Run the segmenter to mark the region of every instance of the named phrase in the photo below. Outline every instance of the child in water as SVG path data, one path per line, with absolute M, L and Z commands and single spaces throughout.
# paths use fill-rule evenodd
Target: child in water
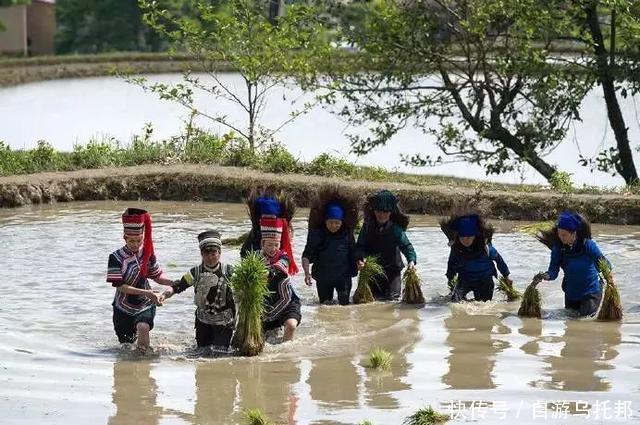
M 202 260 L 200 264 L 192 268 L 164 294 L 167 299 L 175 293 L 180 293 L 190 287 L 194 287 L 194 302 L 196 306 L 195 317 L 195 336 L 198 347 L 212 346 L 223 351 L 228 351 L 234 330 L 236 309 L 232 289 L 230 284 L 233 271 L 233 267 L 220 261 L 222 247 L 221 234 L 213 229 L 199 234 L 197 238 Z
M 116 290 L 113 302 L 113 321 L 114 329 L 120 343 L 131 343 L 137 340 L 138 350 L 145 351 L 149 348 L 150 340 L 149 333 L 153 329 L 156 310 L 156 306 L 163 305 L 164 295 L 151 289 L 148 279 L 152 279 L 159 284 L 171 286 L 174 282 L 164 277 L 155 255 L 152 238 L 151 218 L 147 211 L 128 207 L 122 215 L 125 246 L 111 253 L 108 260 L 107 282 L 111 283 Z

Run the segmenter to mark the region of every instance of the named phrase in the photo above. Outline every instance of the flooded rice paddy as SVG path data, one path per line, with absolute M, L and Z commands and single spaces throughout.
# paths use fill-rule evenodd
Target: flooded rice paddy
M 560 280 L 543 284 L 544 320 L 518 318 L 518 303 L 505 303 L 499 292 L 490 303 L 447 304 L 445 271 L 448 247 L 434 217 L 413 217 L 408 235 L 418 252 L 418 266 L 428 304 L 421 309 L 390 302 L 356 306 L 318 306 L 315 291 L 296 277 L 296 289 L 303 300 L 303 319 L 293 343 L 271 344 L 256 358 L 214 358 L 195 351 L 193 322 L 194 310 L 191 289 L 170 299 L 158 311 L 151 336 L 154 354 L 142 357 L 117 343 L 111 321 L 113 289 L 105 281 L 108 254 L 121 245 L 120 213 L 129 204 L 114 202 L 91 202 L 0 211 L 0 330 L 0 424 L 240 424 L 246 409 L 259 408 L 275 422 L 287 424 L 356 424 L 367 419 L 376 424 L 401 424 L 404 418 L 427 404 L 454 416 L 452 423 L 627 423 L 640 422 L 640 271 L 640 227 L 595 226 L 595 239 L 613 264 L 626 313 L 623 323 L 600 323 L 590 319 L 576 320 L 563 310 Z M 250 227 L 242 204 L 143 203 L 153 213 L 156 254 L 168 277 L 177 279 L 200 260 L 195 235 L 206 228 L 219 228 L 228 236 L 236 236 Z M 514 223 L 495 223 L 499 230 L 493 242 L 508 263 L 517 286 L 522 290 L 534 273 L 547 267 L 549 250 L 529 236 L 512 231 Z M 378 345 L 393 353 L 392 369 L 383 373 L 367 368 L 367 352 Z M 302 209 L 294 223 L 296 255 L 301 255 L 306 235 L 306 211 Z M 223 250 L 224 261 L 238 262 L 238 248 Z

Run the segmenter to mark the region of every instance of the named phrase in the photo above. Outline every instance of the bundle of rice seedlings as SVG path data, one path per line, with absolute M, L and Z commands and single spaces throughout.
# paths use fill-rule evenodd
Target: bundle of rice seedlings
M 436 411 L 430 406 L 429 407 L 420 409 L 415 413 L 411 416 L 407 417 L 403 423 L 405 425 L 428 425 L 439 424 L 444 423 L 450 419 L 449 415 L 443 414 Z
M 420 280 L 415 267 L 408 267 L 403 276 L 403 280 L 404 286 L 402 294 L 402 302 L 408 304 L 424 304 L 425 300 L 420 285 Z
M 235 269 L 231 280 L 231 284 L 238 302 L 237 317 L 237 324 L 232 343 L 233 347 L 237 349 L 240 355 L 254 356 L 260 353 L 264 346 L 264 336 L 262 330 L 262 318 L 264 311 L 264 299 L 269 294 L 267 277 L 268 271 L 261 256 L 255 252 L 250 252 Z
M 358 284 L 353 296 L 353 302 L 356 304 L 369 303 L 375 300 L 371 291 L 370 285 L 376 284 L 376 278 L 385 276 L 384 270 L 378 262 L 376 257 L 372 256 L 368 256 L 365 260 L 365 264 L 358 276 Z
M 538 280 L 534 279 L 530 285 L 526 289 L 522 297 L 522 301 L 520 307 L 518 311 L 518 315 L 524 317 L 530 317 L 541 318 L 541 297 L 538 289 L 537 288 Z
M 601 321 L 620 321 L 623 316 L 620 295 L 612 275 L 609 263 L 604 259 L 600 259 L 598 263 L 598 268 L 603 278 L 606 283 L 606 287 L 603 300 L 598 314 L 597 319 Z
M 545 221 L 541 222 L 533 223 L 530 224 L 518 226 L 514 230 L 533 236 L 537 235 L 537 234 L 546 232 L 550 230 L 554 227 L 555 223 L 554 221 Z
M 453 292 L 454 289 L 458 282 L 458 276 L 456 276 L 452 279 L 448 280 L 447 285 L 450 291 Z
M 222 239 L 222 245 L 225 246 L 239 246 L 243 244 L 247 239 L 249 236 L 250 232 L 247 232 L 235 237 L 226 238 Z
M 514 288 L 512 283 L 503 277 L 498 280 L 497 290 L 503 293 L 507 296 L 507 301 L 510 302 L 518 300 L 522 297 L 521 293 L 516 289 Z
M 375 369 L 382 370 L 386 370 L 390 369 L 392 358 L 393 358 L 392 354 L 379 347 L 377 347 L 370 352 L 368 357 L 370 367 Z
M 246 425 L 277 425 L 270 421 L 267 416 L 258 409 L 250 409 L 244 412 L 246 420 Z
M 357 425 L 374 425 L 373 422 L 369 421 L 370 420 L 366 420 L 361 422 Z

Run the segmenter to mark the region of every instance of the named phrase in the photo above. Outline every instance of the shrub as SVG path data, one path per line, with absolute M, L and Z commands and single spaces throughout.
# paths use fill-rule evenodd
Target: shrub
M 88 144 L 84 145 L 75 144 L 73 151 L 70 156 L 70 160 L 74 167 L 83 169 L 92 168 L 98 168 L 112 166 L 118 164 L 118 152 L 119 148 L 115 140 L 112 138 L 104 141 L 91 140 Z
M 557 171 L 554 172 L 549 181 L 552 188 L 557 191 L 564 193 L 570 193 L 576 191 L 571 180 L 571 174 L 566 172 Z
M 24 155 L 23 168 L 25 173 L 32 173 L 44 171 L 63 170 L 70 169 L 71 167 L 67 160 L 48 143 L 43 140 L 39 140 L 36 148 L 25 152 Z
M 227 134 L 222 137 L 201 131 L 198 132 L 185 142 L 183 158 L 183 162 L 194 163 L 219 164 L 223 162 L 226 147 L 231 139 L 232 135 Z
M 297 159 L 284 147 L 279 144 L 270 144 L 264 151 L 260 156 L 261 156 L 260 168 L 265 171 L 275 173 L 294 173 L 300 170 L 300 166 Z
M 222 163 L 223 165 L 245 167 L 255 166 L 259 163 L 257 153 L 253 150 L 251 148 L 246 140 L 234 138 L 228 143 L 224 152 Z
M 0 175 L 6 175 L 19 174 L 24 173 L 24 165 L 22 159 L 21 154 L 24 155 L 24 152 L 17 151 L 12 151 L 10 147 L 4 143 L 5 142 L 0 141 Z
M 327 153 L 323 153 L 310 162 L 305 168 L 306 174 L 311 174 L 329 177 L 341 177 L 352 176 L 357 171 L 357 167 L 343 159 L 334 157 Z

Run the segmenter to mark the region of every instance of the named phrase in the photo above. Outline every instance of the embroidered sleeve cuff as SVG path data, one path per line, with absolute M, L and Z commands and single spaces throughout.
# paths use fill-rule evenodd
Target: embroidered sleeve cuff
M 159 266 L 156 265 L 156 267 L 152 268 L 149 269 L 148 273 L 148 277 L 154 279 L 152 278 L 156 278 L 162 275 L 163 271 L 162 270 Z

